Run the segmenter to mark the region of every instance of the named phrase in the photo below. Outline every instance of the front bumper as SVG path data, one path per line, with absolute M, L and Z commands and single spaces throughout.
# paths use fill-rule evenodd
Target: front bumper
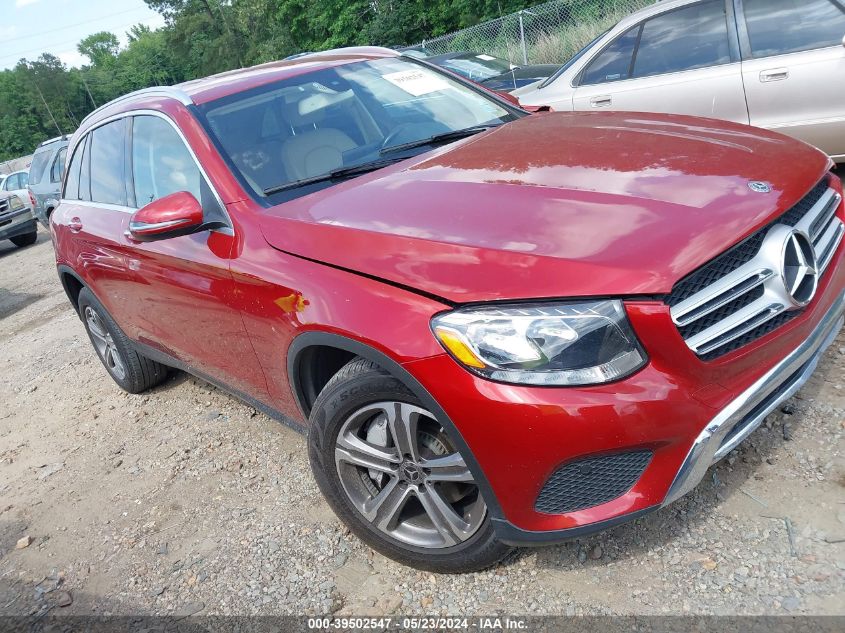
M 0 240 L 8 239 L 36 231 L 37 227 L 33 213 L 30 208 L 25 207 L 17 211 L 9 212 L 0 216 Z
M 813 303 L 800 316 L 766 336 L 716 361 L 702 362 L 688 348 L 672 322 L 667 305 L 654 301 L 625 303 L 634 328 L 650 356 L 648 365 L 635 375 L 616 383 L 587 388 L 551 388 L 499 384 L 471 375 L 446 354 L 406 363 L 405 367 L 435 399 L 467 445 L 496 530 L 501 540 L 516 545 L 554 543 L 611 527 L 657 509 L 681 497 L 699 483 L 709 467 L 736 447 L 776 408 L 804 384 L 843 325 L 845 310 L 845 248 L 840 248 Z M 537 510 L 537 498 L 552 475 L 564 466 L 586 458 L 635 451 L 649 451 L 652 457 L 633 485 L 624 494 L 598 505 L 560 514 L 550 514 Z
M 705 428 L 696 439 L 673 482 L 662 505 L 666 505 L 676 500 L 697 486 L 710 466 L 725 457 L 755 430 L 771 412 L 797 392 L 809 379 L 815 370 L 822 355 L 834 341 L 845 323 L 845 295 L 840 295 L 808 339 L 760 378 L 749 388 L 722 410 Z

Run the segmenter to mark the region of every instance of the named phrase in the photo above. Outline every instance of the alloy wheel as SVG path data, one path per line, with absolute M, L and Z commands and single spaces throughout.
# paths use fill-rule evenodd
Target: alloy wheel
M 96 310 L 90 306 L 86 306 L 84 311 L 86 325 L 90 334 L 96 350 L 102 361 L 111 374 L 118 379 L 123 381 L 126 377 L 126 369 L 125 364 L 115 344 L 112 336 L 108 331 Z
M 486 514 L 486 506 L 471 472 L 442 427 L 431 413 L 419 407 L 403 402 L 390 401 L 376 403 L 360 408 L 345 420 L 337 437 L 335 448 L 335 462 L 340 481 L 349 499 L 364 518 L 380 531 L 401 542 L 423 548 L 445 548 L 457 545 L 472 537 L 482 525 Z

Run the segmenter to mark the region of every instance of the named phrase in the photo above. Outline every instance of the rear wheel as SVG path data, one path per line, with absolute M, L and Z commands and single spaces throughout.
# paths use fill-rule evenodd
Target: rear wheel
M 356 359 L 347 364 L 326 386 L 317 398 L 310 419 L 309 454 L 317 482 L 333 509 L 355 534 L 379 552 L 400 562 L 421 569 L 445 573 L 474 571 L 491 566 L 508 554 L 512 549 L 496 541 L 484 498 L 465 460 L 446 430 L 404 385 L 371 361 Z
M 10 238 L 10 240 L 15 246 L 19 247 L 23 247 L 31 245 L 35 243 L 38 236 L 37 229 L 29 233 L 28 233 Z
M 167 367 L 136 352 L 128 339 L 88 288 L 80 290 L 78 302 L 80 314 L 90 339 L 99 357 L 109 374 L 118 385 L 129 393 L 140 393 L 162 382 L 167 376 Z

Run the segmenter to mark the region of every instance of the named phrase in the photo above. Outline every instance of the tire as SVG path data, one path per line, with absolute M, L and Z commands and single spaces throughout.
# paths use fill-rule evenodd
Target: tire
M 443 573 L 461 573 L 482 570 L 499 562 L 513 550 L 497 540 L 483 498 L 462 458 L 444 429 L 405 385 L 373 362 L 358 357 L 345 365 L 321 391 L 310 414 L 308 444 L 311 467 L 319 487 L 337 516 L 363 541 L 377 551 L 398 562 L 421 570 Z M 372 457 L 374 449 L 381 456 L 391 454 L 389 459 L 377 458 L 375 469 L 360 463 L 361 456 Z
M 15 246 L 20 247 L 30 246 L 36 242 L 38 235 L 37 229 L 29 233 L 28 233 L 10 238 L 10 240 Z
M 141 393 L 165 380 L 167 376 L 167 367 L 138 353 L 102 305 L 88 288 L 82 287 L 78 300 L 79 313 L 92 344 L 99 358 L 114 381 L 124 390 L 133 394 Z

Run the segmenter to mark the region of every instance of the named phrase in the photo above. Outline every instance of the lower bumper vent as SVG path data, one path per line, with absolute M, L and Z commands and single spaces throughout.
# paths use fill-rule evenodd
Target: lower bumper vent
M 535 504 L 535 510 L 549 514 L 561 514 L 573 512 L 606 503 L 621 496 L 630 490 L 643 473 L 652 456 L 652 452 L 645 450 L 583 459 L 568 463 L 553 473 L 542 489 Z

